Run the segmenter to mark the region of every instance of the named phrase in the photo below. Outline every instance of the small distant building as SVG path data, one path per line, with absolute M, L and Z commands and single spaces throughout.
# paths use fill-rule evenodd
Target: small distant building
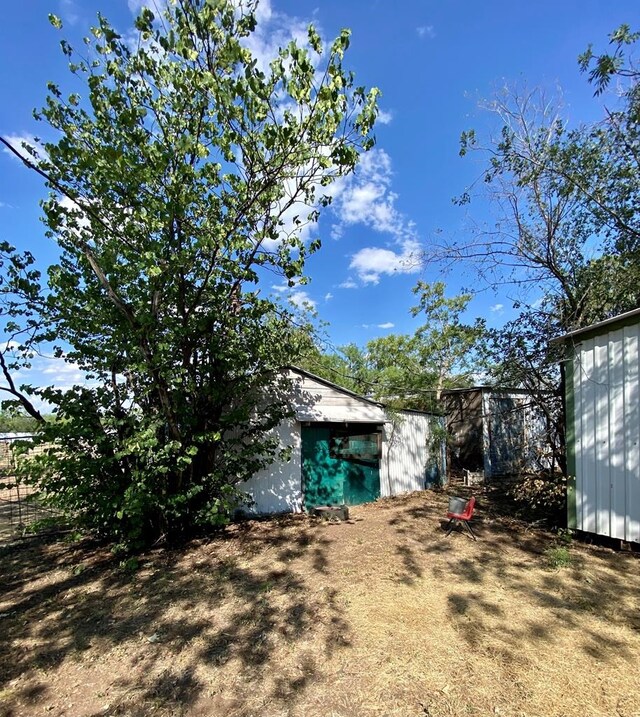
M 291 369 L 293 385 L 291 400 L 295 416 L 277 427 L 281 447 L 292 447 L 289 461 L 278 461 L 238 487 L 250 495 L 253 501 L 250 511 L 259 514 L 299 512 L 323 505 L 356 505 L 383 497 L 424 489 L 443 480 L 446 474 L 443 434 L 443 417 L 415 411 L 389 411 L 381 404 L 300 369 Z
M 568 334 L 555 340 L 564 343 L 566 354 L 564 364 L 565 386 L 568 483 L 568 526 L 579 530 L 631 542 L 640 542 L 640 387 L 639 372 L 640 308 Z
M 498 389 L 487 385 L 472 388 L 452 389 L 442 391 L 441 402 L 445 414 L 448 437 L 448 467 L 453 472 L 471 471 L 483 472 L 486 479 L 523 472 L 535 472 L 550 467 L 552 453 L 546 416 L 527 391 L 518 389 Z

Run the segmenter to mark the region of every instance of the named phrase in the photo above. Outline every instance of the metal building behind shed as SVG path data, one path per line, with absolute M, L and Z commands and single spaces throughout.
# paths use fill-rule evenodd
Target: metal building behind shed
M 552 448 L 549 444 L 547 418 L 526 390 L 512 388 L 504 389 L 488 386 L 477 386 L 472 388 L 449 389 L 442 392 L 441 402 L 445 412 L 449 442 L 449 468 L 454 471 L 470 470 L 483 472 L 486 478 L 543 470 L 551 465 Z
M 300 511 L 319 505 L 357 504 L 383 497 L 424 489 L 428 483 L 445 478 L 443 417 L 414 411 L 389 412 L 383 405 L 295 367 L 291 372 L 293 391 L 291 400 L 295 416 L 278 427 L 277 432 L 281 446 L 291 446 L 290 460 L 278 460 L 239 487 L 248 493 L 254 501 L 251 512 L 262 514 Z
M 640 308 L 605 321 L 570 333 L 560 338 L 566 346 L 565 379 L 568 471 L 571 478 L 568 488 L 568 526 L 580 530 L 631 542 L 640 542 L 640 395 L 639 372 Z

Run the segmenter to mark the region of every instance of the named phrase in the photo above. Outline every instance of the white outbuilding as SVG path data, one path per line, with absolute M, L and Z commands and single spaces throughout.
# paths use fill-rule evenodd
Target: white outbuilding
M 572 528 L 629 542 L 640 542 L 640 391 L 639 372 L 640 308 L 560 337 L 566 348 L 566 358 L 564 364 L 567 432 L 567 461 L 570 478 L 568 489 L 568 525 Z
M 356 505 L 383 497 L 419 490 L 443 481 L 446 474 L 444 463 L 444 419 L 440 416 L 414 411 L 390 411 L 381 404 L 300 369 L 291 369 L 294 416 L 280 425 L 278 431 L 281 447 L 291 446 L 290 460 L 276 462 L 239 487 L 250 495 L 253 501 L 251 513 L 267 514 L 308 510 L 320 505 Z

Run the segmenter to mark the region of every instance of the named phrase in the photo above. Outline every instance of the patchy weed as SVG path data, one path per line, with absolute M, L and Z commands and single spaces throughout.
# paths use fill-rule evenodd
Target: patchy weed
M 558 569 L 568 567 L 571 563 L 571 557 L 567 547 L 558 545 L 545 551 L 545 555 L 549 569 Z

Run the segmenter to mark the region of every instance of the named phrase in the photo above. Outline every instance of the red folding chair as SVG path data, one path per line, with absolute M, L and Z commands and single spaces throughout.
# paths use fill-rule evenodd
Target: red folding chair
M 449 522 L 447 526 L 447 532 L 445 537 L 450 535 L 453 529 L 458 525 L 466 527 L 475 542 L 477 539 L 470 522 L 474 513 L 476 499 L 472 496 L 466 503 L 463 510 L 460 512 L 456 505 L 456 501 L 459 505 L 462 499 L 451 499 L 448 514 Z

